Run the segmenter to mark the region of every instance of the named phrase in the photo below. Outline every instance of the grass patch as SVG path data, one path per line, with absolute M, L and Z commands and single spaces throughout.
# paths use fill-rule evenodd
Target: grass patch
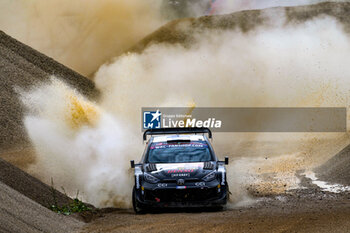
M 50 205 L 49 209 L 59 214 L 68 215 L 72 214 L 73 213 L 79 213 L 87 211 L 91 211 L 92 209 L 87 206 L 78 198 L 79 194 L 79 192 L 78 190 L 75 198 L 74 198 L 72 202 L 65 205 L 59 206 L 57 202 L 56 193 L 56 189 L 54 188 L 53 179 L 51 179 L 51 189 L 53 197 L 54 203 L 55 204 Z M 66 193 L 63 187 L 62 188 L 66 196 Z

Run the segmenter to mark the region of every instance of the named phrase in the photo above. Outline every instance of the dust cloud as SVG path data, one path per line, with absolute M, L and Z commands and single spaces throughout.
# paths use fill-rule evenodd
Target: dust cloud
M 172 6 L 165 0 L 85 0 L 47 0 L 43 1 L 29 0 L 1 0 L 0 5 L 0 29 L 11 36 L 24 43 L 53 58 L 61 63 L 86 76 L 91 77 L 100 66 L 112 58 L 121 54 L 127 49 L 160 26 L 167 22 L 168 17 L 163 14 Z M 216 7 L 215 14 L 228 13 L 241 10 L 254 9 L 276 6 L 297 5 L 320 2 L 320 0 L 298 1 L 246 0 L 232 1 L 220 0 L 221 4 Z M 189 13 L 188 17 L 208 14 L 209 0 L 205 5 L 198 1 L 191 1 L 186 4 Z
M 104 65 L 99 69 L 94 78 L 97 86 L 102 92 L 100 103 L 91 103 L 60 82 L 35 89 L 31 92 L 22 94 L 23 102 L 31 109 L 39 109 L 30 113 L 25 120 L 26 127 L 38 153 L 38 162 L 34 167 L 42 173 L 39 177 L 53 177 L 56 182 L 71 190 L 78 189 L 84 192 L 84 199 L 100 207 L 107 206 L 127 206 L 130 200 L 132 177 L 129 168 L 129 159 L 139 159 L 143 150 L 140 128 L 140 108 L 146 106 L 170 106 L 225 107 L 348 107 L 349 99 L 350 47 L 349 35 L 344 31 L 342 25 L 333 18 L 325 16 L 294 25 L 284 23 L 283 10 L 278 21 L 271 17 L 269 23 L 243 34 L 240 30 L 203 30 L 195 33 L 196 40 L 191 46 L 186 48 L 179 44 L 154 44 L 140 53 L 127 53 Z M 284 192 L 299 185 L 295 174 L 298 169 L 309 169 L 327 159 L 333 154 L 350 142 L 347 133 L 313 134 L 270 133 L 232 134 L 216 133 L 214 137 L 214 146 L 219 157 L 230 156 L 229 177 L 232 192 L 235 196 L 235 202 L 249 202 L 247 190 L 258 191 L 263 194 Z M 74 98 L 67 98 L 67 93 L 73 93 Z M 72 117 L 76 113 L 79 117 Z
M 164 23 L 159 14 L 160 0 L 97 0 L 77 0 L 73 1 L 67 0 L 47 0 L 43 1 L 29 0 L 4 0 L 0 2 L 0 29 L 11 36 L 24 43 L 51 57 L 78 72 L 84 75 L 89 76 L 98 69 L 98 67 L 113 57 L 118 55 Z
M 21 92 L 21 97 L 24 104 L 28 108 L 28 113 L 24 120 L 26 128 L 37 153 L 36 163 L 30 168 L 30 172 L 49 184 L 52 177 L 55 186 L 62 191 L 61 186 L 68 195 L 74 196 L 78 190 L 84 200 L 97 206 L 107 206 L 128 207 L 130 203 L 130 190 L 132 186 L 132 177 L 129 173 L 128 161 L 134 148 L 133 135 L 129 135 L 126 125 L 106 112 L 94 103 L 87 100 L 73 89 L 62 82 L 52 78 L 51 83 L 35 88 L 28 92 Z
M 96 84 L 103 94 L 101 106 L 120 118 L 129 121 L 131 125 L 140 125 L 139 112 L 142 106 L 188 106 L 194 103 L 198 107 L 327 107 L 347 107 L 349 98 L 349 80 L 346 76 L 349 72 L 348 55 L 350 51 L 349 35 L 343 31 L 342 25 L 333 18 L 325 16 L 297 25 L 284 26 L 283 17 L 276 23 L 272 18 L 267 26 L 262 26 L 248 33 L 243 33 L 239 30 L 231 31 L 208 30 L 198 33 L 196 42 L 190 48 L 165 43 L 150 46 L 141 54 L 130 53 L 117 58 L 114 63 L 102 66 L 95 76 Z M 231 182 L 240 182 L 242 185 L 232 184 L 233 189 L 237 188 L 236 193 L 243 192 L 248 188 L 261 194 L 284 192 L 297 186 L 298 180 L 294 174 L 300 169 L 309 169 L 323 162 L 350 142 L 346 133 L 308 134 L 276 133 L 246 134 L 215 134 L 214 144 L 219 156 L 229 155 L 233 162 L 229 169 L 231 173 L 239 169 L 239 176 L 233 175 Z M 234 164 L 242 162 L 246 165 L 237 168 Z M 269 177 L 262 176 L 265 173 L 272 173 Z M 140 134 L 136 127 L 134 134 Z

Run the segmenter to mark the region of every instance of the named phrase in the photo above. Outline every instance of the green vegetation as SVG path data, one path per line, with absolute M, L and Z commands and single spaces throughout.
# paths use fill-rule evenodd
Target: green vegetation
M 91 211 L 91 208 L 87 207 L 82 201 L 77 198 L 75 198 L 72 203 L 65 205 L 61 206 L 61 207 L 56 204 L 51 205 L 50 208 L 53 211 L 59 214 L 69 215 L 73 213 L 78 213 L 86 211 Z
M 49 209 L 59 214 L 68 215 L 72 214 L 73 213 L 80 213 L 86 211 L 91 211 L 92 209 L 87 206 L 78 198 L 79 192 L 78 190 L 76 196 L 71 203 L 69 203 L 66 205 L 59 206 L 57 202 L 56 193 L 56 189 L 55 189 L 53 184 L 53 180 L 51 178 L 51 187 L 54 203 L 55 204 L 50 205 Z M 62 188 L 62 190 L 64 191 L 65 195 L 66 193 L 63 187 Z

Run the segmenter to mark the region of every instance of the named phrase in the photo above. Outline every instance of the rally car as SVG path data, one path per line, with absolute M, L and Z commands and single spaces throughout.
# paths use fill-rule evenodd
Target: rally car
M 146 145 L 146 148 L 139 164 L 136 164 L 132 159 L 131 166 L 134 170 L 135 183 L 132 194 L 133 208 L 136 213 L 143 212 L 151 208 L 176 207 L 201 207 L 205 206 L 222 207 L 227 203 L 229 191 L 226 176 L 226 171 L 225 167 L 228 163 L 228 157 L 225 157 L 225 161 L 218 161 L 210 142 L 208 138 L 212 138 L 212 132 L 207 128 L 163 128 L 161 129 L 149 129 L 144 132 L 143 138 L 146 142 L 148 134 L 151 136 Z M 208 133 L 208 137 L 204 135 Z

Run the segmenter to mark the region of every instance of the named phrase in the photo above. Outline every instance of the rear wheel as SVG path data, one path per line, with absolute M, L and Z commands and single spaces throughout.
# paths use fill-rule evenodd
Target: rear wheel
M 132 198 L 133 210 L 134 210 L 136 214 L 140 214 L 144 213 L 144 209 L 140 207 L 140 203 L 137 200 L 136 195 L 136 191 L 134 186 L 132 194 Z

